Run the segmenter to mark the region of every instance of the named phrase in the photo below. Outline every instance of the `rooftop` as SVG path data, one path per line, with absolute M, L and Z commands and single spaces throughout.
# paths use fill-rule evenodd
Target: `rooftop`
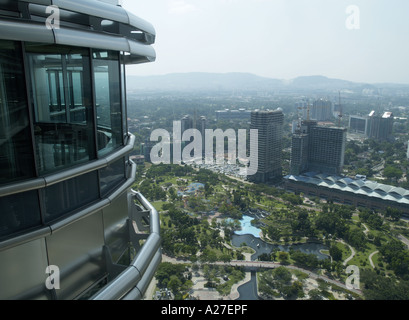
M 374 197 L 383 200 L 387 200 L 409 205 L 409 190 L 398 187 L 382 184 L 377 182 L 371 181 L 331 175 L 322 174 L 318 174 L 314 172 L 308 172 L 298 176 L 292 175 L 285 176 L 284 178 L 293 181 L 297 181 L 315 185 L 346 192 L 350 192 L 370 197 Z

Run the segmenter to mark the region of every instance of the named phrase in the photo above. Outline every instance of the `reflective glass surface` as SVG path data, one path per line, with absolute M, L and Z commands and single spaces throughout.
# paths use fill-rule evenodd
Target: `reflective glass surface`
M 34 113 L 35 137 L 36 152 L 40 175 L 63 169 L 80 163 L 95 159 L 94 118 L 93 113 L 90 62 L 88 50 L 77 48 L 54 47 L 27 45 L 28 59 L 30 66 L 30 74 L 32 90 L 32 101 Z
M 44 197 L 46 210 L 45 215 L 45 221 L 49 222 L 61 217 L 66 214 L 81 207 L 89 204 L 99 198 L 98 176 L 96 171 L 53 185 L 42 190 Z
M 21 48 L 18 43 L 10 41 L 0 41 L 0 185 L 25 178 L 29 178 L 34 176 L 34 160 L 32 142 L 30 130 L 25 81 Z
M 100 180 L 101 196 L 104 196 L 114 189 L 122 182 L 125 180 L 125 160 L 123 158 L 111 164 L 105 168 L 100 170 Z
M 94 78 L 97 119 L 97 133 L 98 155 L 101 156 L 110 152 L 123 145 L 122 126 L 121 96 L 119 56 L 117 52 L 105 51 L 100 51 L 94 50 L 93 53 Z
M 0 238 L 32 227 L 39 226 L 41 223 L 40 209 L 38 195 L 37 191 L 31 191 L 4 197 L 0 197 Z

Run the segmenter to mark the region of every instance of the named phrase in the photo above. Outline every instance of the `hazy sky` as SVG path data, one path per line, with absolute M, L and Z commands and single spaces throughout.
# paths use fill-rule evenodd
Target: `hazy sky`
M 386 82 L 409 83 L 409 0 L 123 0 L 123 7 L 137 16 L 152 23 L 156 30 L 156 40 L 154 47 L 158 58 L 155 62 L 128 68 L 128 74 L 151 75 L 191 72 L 247 72 L 272 78 L 287 79 L 309 75 L 323 75 L 328 77 L 368 83 Z M 349 29 L 346 25 L 358 27 L 357 20 L 351 19 L 359 14 L 359 29 Z M 354 6 L 360 11 L 345 12 L 350 5 Z

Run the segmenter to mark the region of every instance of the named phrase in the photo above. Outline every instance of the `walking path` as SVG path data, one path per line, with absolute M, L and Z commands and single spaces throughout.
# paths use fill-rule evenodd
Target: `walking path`
M 344 260 L 343 265 L 346 266 L 349 261 L 354 257 L 356 252 L 355 252 L 354 248 L 342 240 L 336 240 L 339 242 L 343 244 L 348 246 L 349 247 L 351 251 L 351 255 L 346 259 Z
M 372 252 L 369 256 L 369 260 L 372 267 L 373 268 L 375 268 L 375 266 L 372 260 L 373 255 L 377 254 L 379 251 L 376 251 Z
M 228 262 L 224 262 L 218 261 L 211 264 L 218 265 L 241 266 L 247 267 L 260 268 L 276 268 L 284 265 L 279 263 L 266 261 L 249 261 L 235 260 Z M 315 279 L 321 279 L 329 283 L 331 283 L 343 288 L 347 290 L 346 284 L 336 280 L 326 277 L 328 276 L 319 275 L 315 273 L 305 269 L 292 265 L 285 265 L 285 267 L 290 269 L 297 270 L 301 271 L 307 274 L 310 278 Z M 238 295 L 237 288 L 241 285 L 249 281 L 250 281 L 250 272 L 246 272 L 246 278 L 239 283 L 233 286 L 230 294 L 228 297 L 224 297 L 224 299 L 237 299 Z M 165 255 L 162 255 L 162 262 L 183 263 L 192 263 L 189 261 L 184 261 L 171 258 Z M 360 295 L 363 294 L 361 290 L 352 289 L 351 291 Z M 353 253 L 352 258 L 355 253 L 356 252 L 352 249 Z M 203 299 L 207 299 L 201 296 Z

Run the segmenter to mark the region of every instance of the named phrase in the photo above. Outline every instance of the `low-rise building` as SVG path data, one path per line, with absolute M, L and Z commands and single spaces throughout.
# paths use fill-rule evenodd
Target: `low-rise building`
M 362 207 L 377 210 L 382 210 L 388 207 L 400 209 L 403 214 L 409 214 L 409 190 L 368 180 L 322 174 L 318 174 L 313 172 L 309 172 L 301 175 L 288 175 L 284 177 L 285 185 L 287 190 L 297 193 L 303 193 L 308 196 L 313 197 L 319 197 L 327 200 L 357 207 Z

